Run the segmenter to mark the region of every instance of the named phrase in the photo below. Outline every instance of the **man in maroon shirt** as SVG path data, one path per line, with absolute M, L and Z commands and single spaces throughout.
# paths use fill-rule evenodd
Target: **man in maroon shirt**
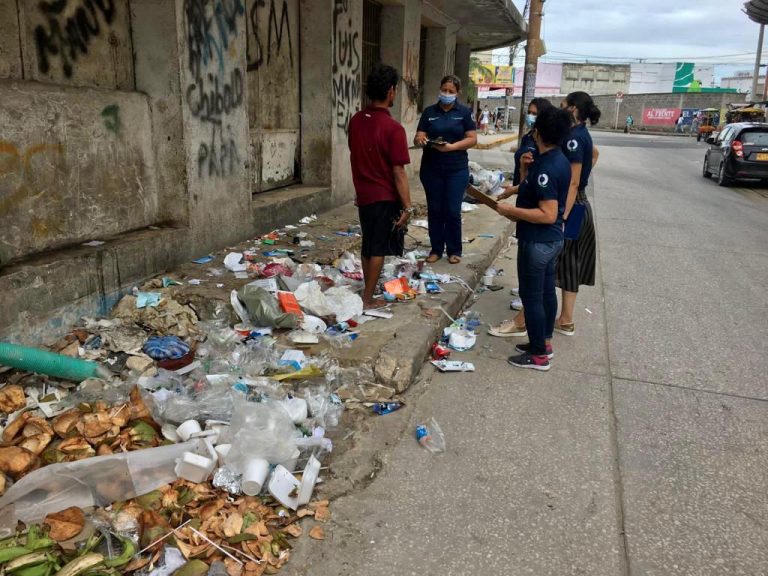
M 391 117 L 389 110 L 393 105 L 399 78 L 398 72 L 392 66 L 376 65 L 368 76 L 366 93 L 371 102 L 369 106 L 354 115 L 349 124 L 348 141 L 351 153 L 351 165 L 363 237 L 361 253 L 365 286 L 363 294 L 363 301 L 366 308 L 376 307 L 373 296 L 386 256 L 393 255 L 402 256 L 407 222 L 413 211 L 411 203 L 408 181 L 404 166 L 410 163 L 406 133 L 403 127 Z

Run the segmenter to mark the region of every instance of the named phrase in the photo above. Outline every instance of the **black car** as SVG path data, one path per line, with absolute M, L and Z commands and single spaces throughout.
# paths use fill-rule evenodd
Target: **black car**
M 706 140 L 709 147 L 705 156 L 703 167 L 703 177 L 708 178 L 714 175 L 721 186 L 727 186 L 738 179 L 768 179 L 768 123 L 734 123 L 727 125 L 720 133 L 715 133 Z

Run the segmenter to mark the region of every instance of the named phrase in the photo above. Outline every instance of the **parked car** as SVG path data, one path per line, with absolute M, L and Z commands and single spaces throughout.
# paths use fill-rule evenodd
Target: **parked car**
M 725 126 L 720 133 L 716 132 L 709 136 L 706 141 L 709 146 L 703 164 L 703 177 L 708 178 L 715 175 L 720 186 L 727 186 L 739 179 L 761 179 L 768 180 L 768 123 L 733 123 Z

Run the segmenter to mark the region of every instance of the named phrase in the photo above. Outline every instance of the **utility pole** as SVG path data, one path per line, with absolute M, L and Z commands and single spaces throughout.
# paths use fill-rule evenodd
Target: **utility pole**
M 544 0 L 530 0 L 530 5 L 524 76 L 520 107 L 520 117 L 518 139 L 518 147 L 525 131 L 527 106 L 534 97 L 535 93 L 538 58 L 547 52 L 541 39 L 541 26 L 543 14 Z
M 752 102 L 758 101 L 757 93 L 757 89 L 759 76 L 764 35 L 764 24 L 760 24 L 758 44 L 752 84 L 751 95 Z

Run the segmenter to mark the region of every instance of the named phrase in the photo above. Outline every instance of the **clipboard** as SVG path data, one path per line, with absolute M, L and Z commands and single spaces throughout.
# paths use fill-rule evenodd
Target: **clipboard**
M 498 203 L 495 199 L 485 194 L 473 186 L 467 186 L 466 193 L 479 202 L 485 205 L 494 210 L 496 210 Z

